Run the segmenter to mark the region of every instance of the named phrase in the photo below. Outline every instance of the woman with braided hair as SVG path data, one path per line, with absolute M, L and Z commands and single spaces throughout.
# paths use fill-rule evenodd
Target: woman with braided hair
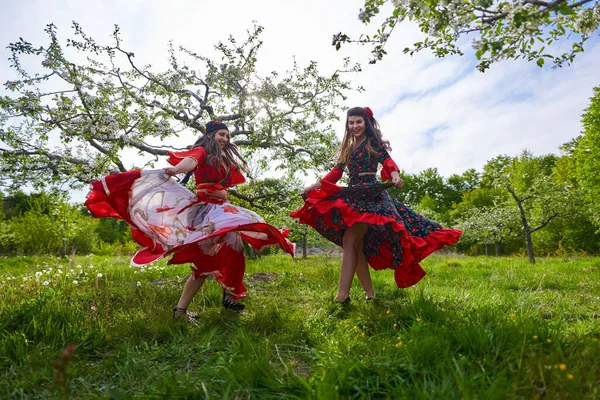
M 439 224 L 420 215 L 390 196 L 385 189 L 392 186 L 402 188 L 403 182 L 399 175 L 399 169 L 388 153 L 389 143 L 383 139 L 378 124 L 369 108 L 355 107 L 347 111 L 344 137 L 338 153 L 336 166 L 318 182 L 304 189 L 303 196 L 305 200 L 304 206 L 290 214 L 300 222 L 312 226 L 323 236 L 343 248 L 341 268 L 336 302 L 346 303 L 350 302 L 350 289 L 355 273 L 364 290 L 366 299 L 371 300 L 375 295 L 369 271 L 369 264 L 374 270 L 394 269 L 396 285 L 402 288 L 416 284 L 426 273 L 418 263 L 433 251 L 458 242 L 462 231 L 442 228 Z M 347 166 L 349 173 L 349 187 L 341 187 L 336 185 Z M 382 165 L 381 175 L 383 183 L 376 179 L 378 163 Z
M 186 311 L 188 306 L 208 275 L 212 275 L 223 287 L 222 307 L 241 311 L 245 306 L 237 301 L 246 296 L 246 288 L 243 282 L 245 259 L 243 251 L 243 241 L 259 251 L 263 246 L 277 245 L 293 256 L 294 246 L 286 237 L 287 231 L 280 231 L 268 224 L 254 212 L 231 204 L 227 200 L 228 188 L 246 181 L 241 172 L 246 170 L 247 166 L 235 145 L 231 143 L 228 128 L 222 121 L 207 122 L 205 132 L 189 151 L 168 152 L 168 162 L 173 166 L 163 170 L 145 171 L 136 170 L 107 176 L 99 181 L 94 182 L 85 204 L 95 217 L 111 217 L 123 219 L 130 224 L 133 239 L 144 247 L 132 257 L 131 263 L 136 266 L 143 266 L 164 256 L 171 255 L 170 264 L 192 263 L 192 275 L 186 282 L 178 304 L 174 311 L 174 317 L 182 317 L 194 321 L 199 317 Z M 184 173 L 193 173 L 196 183 L 196 194 L 192 192 L 170 177 Z

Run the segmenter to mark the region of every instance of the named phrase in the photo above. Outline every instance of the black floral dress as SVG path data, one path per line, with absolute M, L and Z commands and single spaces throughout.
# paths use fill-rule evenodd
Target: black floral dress
M 385 149 L 373 139 L 370 143 L 376 154 L 371 154 L 367 151 L 365 139 L 354 151 L 347 166 L 349 173 L 349 187 L 341 187 L 334 184 L 341 178 L 345 165 L 339 164 L 321 180 L 322 187 L 309 193 L 302 208 L 291 213 L 291 217 L 298 218 L 299 222 L 313 226 L 322 236 L 342 247 L 344 233 L 347 227 L 359 222 L 368 224 L 368 230 L 364 237 L 364 245 L 363 250 L 370 266 L 376 270 L 391 268 L 395 270 L 395 279 L 398 287 L 406 287 L 416 284 L 426 273 L 418 263 L 434 251 L 457 242 L 462 232 L 454 229 L 444 229 L 441 225 L 422 216 L 390 196 L 384 183 L 377 180 L 374 174 L 358 176 L 362 172 L 376 173 L 378 164 L 383 166 L 381 173 L 383 181 L 390 180 L 392 171 L 400 171 Z

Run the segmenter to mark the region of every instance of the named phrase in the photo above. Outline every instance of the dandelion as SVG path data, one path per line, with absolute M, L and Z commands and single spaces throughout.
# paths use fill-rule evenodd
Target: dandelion
M 58 268 L 61 269 L 64 267 L 62 265 L 58 265 Z
M 363 331 L 361 334 L 361 337 L 365 338 L 363 337 L 365 337 L 365 333 Z
M 567 368 L 566 364 L 562 363 L 564 364 L 560 364 L 559 367 L 560 370 L 565 371 Z
M 44 286 L 48 286 L 50 282 L 48 281 L 44 281 L 43 284 Z
M 98 278 L 102 278 L 103 274 L 102 273 L 98 273 L 97 276 Z
M 140 281 L 137 281 L 137 286 L 140 287 L 142 285 Z
M 400 348 L 403 344 L 402 342 L 398 342 L 395 346 L 396 348 Z
M 80 283 L 76 280 L 74 280 L 73 283 L 74 285 L 78 285 Z
M 355 332 L 358 332 L 358 328 L 359 327 L 355 326 L 353 328 Z
M 383 345 L 382 350 L 385 351 L 386 349 L 385 345 L 384 347 Z
M 552 341 L 549 337 L 546 341 L 547 343 L 551 343 Z
M 397 324 L 395 322 L 393 325 L 394 330 L 395 329 L 397 328 Z
M 94 305 L 93 305 L 90 307 L 92 311 L 96 311 L 97 309 L 98 308 Z
M 537 335 L 533 335 L 532 337 L 535 341 L 536 339 L 537 341 L 538 337 Z
M 573 374 L 569 374 L 571 373 L 567 374 L 567 378 L 570 380 L 572 380 L 574 378 Z
M 420 320 L 422 319 L 417 317 L 416 320 L 418 322 L 422 321 Z
M 43 273 L 39 271 L 34 275 L 36 275 L 36 279 L 40 279 L 39 278 L 42 274 Z
M 390 314 L 391 310 L 390 312 L 390 309 L 387 309 L 386 314 Z
M 78 269 L 82 269 L 82 266 L 81 265 L 77 265 L 76 268 Z
M 294 361 L 290 361 L 290 366 L 293 367 L 295 366 L 295 362 Z
M 512 314 L 509 314 L 510 319 L 511 318 L 515 318 L 516 315 L 514 313 L 510 313 Z

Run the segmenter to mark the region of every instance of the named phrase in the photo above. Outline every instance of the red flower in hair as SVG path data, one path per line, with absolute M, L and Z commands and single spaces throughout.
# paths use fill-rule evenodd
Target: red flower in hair
M 367 116 L 370 120 L 373 119 L 373 114 L 372 110 L 368 107 L 364 107 L 365 111 Z

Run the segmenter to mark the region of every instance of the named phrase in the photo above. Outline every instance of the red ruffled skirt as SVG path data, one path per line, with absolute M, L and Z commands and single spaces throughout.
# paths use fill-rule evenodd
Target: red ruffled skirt
M 213 198 L 202 193 L 197 196 L 160 170 L 154 171 L 135 170 L 108 176 L 92 183 L 85 205 L 95 218 L 108 217 L 123 219 L 130 225 L 133 239 L 143 247 L 131 258 L 132 265 L 143 266 L 167 255 L 172 255 L 168 264 L 193 263 L 194 277 L 212 274 L 221 284 L 238 298 L 244 297 L 246 293 L 243 277 L 245 270 L 245 259 L 243 251 L 243 241 L 259 251 L 266 246 L 278 245 L 289 254 L 294 255 L 294 244 L 287 239 L 287 230 L 280 231 L 268 224 L 254 212 L 231 204 L 224 200 Z
M 456 243 L 462 234 L 460 230 L 442 228 L 439 224 L 424 217 L 391 197 L 385 189 L 386 187 L 371 175 L 358 178 L 354 185 L 347 187 L 341 187 L 326 181 L 321 181 L 322 185 L 321 189 L 311 191 L 305 199 L 303 207 L 291 213 L 291 217 L 298 219 L 300 223 L 310 225 L 323 236 L 341 247 L 346 228 L 360 222 L 368 224 L 369 228 L 364 238 L 364 253 L 370 266 L 376 270 L 395 269 L 395 280 L 398 287 L 404 288 L 415 284 L 427 274 L 418 263 L 434 251 Z

